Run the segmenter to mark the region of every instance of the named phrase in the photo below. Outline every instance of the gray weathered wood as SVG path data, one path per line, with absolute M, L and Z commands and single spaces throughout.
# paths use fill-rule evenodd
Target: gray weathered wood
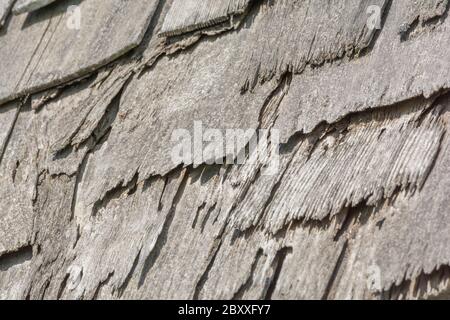
M 68 11 L 68 2 L 64 1 L 35 13 L 12 17 L 7 33 L 1 37 L 0 56 L 4 57 L 0 65 L 0 103 L 18 96 L 39 91 L 85 75 L 108 63 L 122 55 L 138 45 L 142 39 L 158 3 L 156 0 L 150 2 L 141 0 L 131 2 L 122 0 L 102 1 L 94 0 L 80 2 L 77 10 Z M 78 16 L 80 20 L 80 24 L 75 23 Z
M 0 1 L 0 28 L 3 26 L 10 13 L 11 9 L 13 5 L 16 0 L 4 0 Z
M 291 85 L 289 92 L 280 107 L 279 115 L 279 125 L 275 125 L 281 132 L 281 140 L 285 142 L 296 132 L 310 132 L 321 122 L 334 123 L 349 113 L 393 104 L 419 96 L 429 97 L 450 87 L 448 67 L 449 61 L 445 52 L 445 44 L 449 39 L 450 20 L 439 23 L 432 32 L 427 31 L 422 35 L 408 41 L 402 41 L 398 29 L 411 9 L 407 2 L 394 1 L 387 16 L 385 24 L 372 50 L 365 56 L 346 63 L 331 65 L 326 65 L 318 69 L 306 71 L 300 76 L 294 76 Z
M 271 2 L 261 8 L 262 21 L 256 32 L 255 41 L 250 42 L 247 46 L 250 50 L 248 59 L 246 63 L 247 73 L 245 87 L 252 87 L 259 81 L 264 81 L 289 71 L 297 73 L 303 71 L 307 65 L 320 65 L 327 61 L 332 61 L 347 55 L 357 55 L 370 45 L 382 17 L 387 1 L 383 0 L 371 1 L 365 0 L 327 1 L 325 9 L 323 2 L 311 0 L 305 1 L 287 1 L 283 0 Z M 377 8 L 375 20 L 372 22 L 369 15 L 371 7 Z
M 450 290 L 450 166 L 449 38 L 448 1 L 357 1 L 255 1 L 247 9 L 248 1 L 183 2 L 179 1 L 110 1 L 82 0 L 82 12 L 96 2 L 98 14 L 87 20 L 94 29 L 67 40 L 63 13 L 72 1 L 59 1 L 34 12 L 9 18 L 0 35 L 1 89 L 4 93 L 0 112 L 0 299 L 399 299 L 448 298 Z M 267 129 L 272 137 L 279 130 L 281 140 L 260 154 L 250 153 L 244 165 L 214 164 L 207 160 L 225 157 L 224 152 L 196 161 L 171 160 L 173 130 L 184 129 L 192 136 L 195 121 L 201 121 L 204 129 Z M 368 30 L 365 21 L 369 5 L 379 5 L 384 17 L 380 31 Z M 270 175 L 263 174 L 273 150 L 280 149 L 279 170 Z M 52 72 L 54 65 L 68 74 L 37 85 L 36 74 Z M 243 8 L 239 24 L 194 32 L 213 23 L 227 22 Z M 131 43 L 140 47 L 117 60 L 117 53 Z M 63 52 L 68 60 L 91 64 L 87 69 L 67 64 Z M 169 38 L 159 37 L 167 26 Z M 12 83 L 23 75 L 22 83 Z
M 163 36 L 172 36 L 193 31 L 215 25 L 224 22 L 228 20 L 232 20 L 234 16 L 238 16 L 243 14 L 250 4 L 250 0 L 175 0 L 172 5 L 164 21 L 160 34 Z
M 26 12 L 30 12 L 41 8 L 46 6 L 56 1 L 57 0 L 18 0 L 15 4 L 14 8 L 13 9 L 14 14 L 21 14 Z

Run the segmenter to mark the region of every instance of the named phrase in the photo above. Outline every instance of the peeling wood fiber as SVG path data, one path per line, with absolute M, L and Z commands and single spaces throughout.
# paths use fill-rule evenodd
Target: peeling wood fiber
M 175 0 L 172 5 L 167 15 L 164 20 L 160 33 L 161 36 L 173 36 L 182 34 L 209 27 L 232 19 L 236 16 L 242 15 L 246 10 L 252 0 Z
M 192 53 L 182 52 L 175 61 L 169 57 L 163 57 L 152 71 L 132 80 L 123 94 L 118 117 L 113 125 L 107 144 L 89 160 L 88 169 L 94 174 L 86 178 L 87 205 L 105 196 L 107 191 L 118 185 L 126 185 L 138 173 L 141 180 L 157 175 L 164 175 L 181 165 L 188 166 L 193 164 L 194 158 L 188 163 L 173 163 L 171 150 L 180 142 L 172 139 L 172 133 L 178 129 L 186 129 L 193 138 L 195 121 L 202 122 L 203 129 L 218 128 L 222 130 L 239 128 L 248 129 L 257 129 L 260 111 L 267 96 L 276 88 L 276 83 L 270 82 L 250 93 L 241 94 L 239 81 L 241 56 L 238 45 L 248 34 L 244 32 L 232 34 L 228 37 L 200 43 Z M 216 155 L 218 159 L 226 155 L 223 150 L 223 155 Z M 164 122 L 164 128 L 155 125 Z M 155 154 L 161 155 L 155 158 Z
M 397 107 L 396 112 L 377 111 L 367 114 L 358 114 L 349 118 L 349 124 L 339 126 L 316 142 L 311 152 L 308 147 L 300 147 L 292 155 L 282 175 L 273 180 L 271 184 L 253 185 L 252 191 L 239 206 L 233 219 L 237 227 L 243 229 L 261 225 L 275 233 L 293 220 L 305 219 L 324 220 L 330 215 L 338 214 L 344 207 L 354 207 L 361 203 L 373 205 L 381 200 L 391 198 L 397 190 L 421 188 L 435 160 L 445 128 L 439 119 L 439 110 L 434 110 L 421 119 L 428 103 L 418 100 Z M 266 190 L 272 190 L 277 185 L 276 192 L 268 205 L 261 197 Z
M 436 18 L 442 17 L 448 10 L 449 2 L 448 0 L 433 0 L 429 1 L 423 0 L 413 0 L 410 6 L 407 17 L 405 21 L 406 26 L 410 27 L 414 24 L 423 24 L 428 22 Z
M 246 79 L 245 87 L 253 88 L 257 82 L 264 81 L 287 72 L 299 73 L 308 65 L 320 65 L 326 61 L 332 61 L 345 55 L 356 55 L 370 45 L 377 29 L 368 23 L 369 19 L 368 9 L 371 5 L 379 9 L 379 17 L 380 21 L 388 1 L 384 0 L 333 1 L 296 0 L 292 1 L 282 0 L 280 1 L 265 1 L 261 8 L 262 26 L 256 30 L 255 40 L 249 44 L 250 52 L 246 65 L 248 69 Z
M 450 88 L 449 60 L 445 52 L 449 36 L 450 20 L 446 19 L 432 31 L 427 31 L 422 35 L 404 42 L 397 30 L 411 10 L 412 2 L 393 1 L 377 40 L 369 54 L 345 63 L 325 65 L 319 68 L 304 71 L 301 75 L 294 76 L 288 93 L 280 106 L 278 122 L 275 127 L 280 130 L 281 141 L 286 142 L 292 134 L 298 132 L 309 133 L 322 122 L 333 123 L 341 119 L 347 114 L 359 111 L 391 105 L 420 96 L 429 97 Z

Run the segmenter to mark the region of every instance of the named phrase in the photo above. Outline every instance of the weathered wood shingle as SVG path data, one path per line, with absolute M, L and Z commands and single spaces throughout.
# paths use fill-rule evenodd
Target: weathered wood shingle
M 3 26 L 10 13 L 12 7 L 15 1 L 16 0 L 5 0 L 0 2 L 0 28 Z
M 387 1 L 283 0 L 244 1 L 120 0 L 62 0 L 53 2 L 35 0 L 26 14 L 10 16 L 11 2 L 0 2 L 0 16 L 5 23 L 0 32 L 0 253 L 0 299 L 357 299 L 448 298 L 450 287 L 450 170 L 449 31 L 448 0 Z M 171 138 L 175 130 L 182 129 L 190 149 L 195 142 L 196 124 L 224 135 L 226 129 L 263 129 L 268 134 L 259 137 L 259 142 L 271 142 L 266 149 L 251 150 L 252 137 L 243 135 L 239 151 L 247 151 L 244 165 L 223 164 L 220 160 L 234 160 L 221 141 L 202 141 L 209 152 L 222 144 L 223 148 L 200 159 L 172 159 L 172 151 L 181 142 Z M 78 7 L 82 29 L 73 29 Z M 275 154 L 277 170 L 266 172 Z
M 56 6 L 52 6 L 29 14 L 16 16 L 12 18 L 8 27 L 8 32 L 1 37 L 0 56 L 4 57 L 0 65 L 0 102 L 10 100 L 22 95 L 39 91 L 83 76 L 112 61 L 138 45 L 142 39 L 158 4 L 158 0 L 146 1 L 142 0 L 134 1 L 115 0 L 109 1 L 90 0 L 77 3 L 76 9 L 68 10 L 73 3 L 66 1 L 58 2 Z
M 190 32 L 200 29 L 205 28 L 228 21 L 234 17 L 241 15 L 246 11 L 250 4 L 251 0 L 175 0 L 172 5 L 167 15 L 164 20 L 164 23 L 160 32 L 161 36 L 172 36 Z

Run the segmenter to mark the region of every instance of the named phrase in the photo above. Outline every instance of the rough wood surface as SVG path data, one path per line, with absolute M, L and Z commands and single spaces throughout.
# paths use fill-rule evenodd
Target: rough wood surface
M 265 80 L 289 71 L 297 73 L 302 71 L 307 65 L 320 65 L 327 61 L 332 61 L 344 56 L 358 54 L 369 46 L 377 30 L 375 25 L 369 28 L 367 10 L 371 5 L 380 9 L 379 16 L 380 21 L 388 1 L 384 0 L 371 1 L 363 0 L 328 1 L 324 2 L 311 0 L 307 1 L 271 1 L 261 7 L 261 22 L 256 31 L 255 41 L 249 43 L 250 52 L 247 63 L 248 71 L 246 86 L 254 87 L 256 82 Z
M 362 1 L 306 0 L 216 1 L 146 0 L 140 1 L 60 0 L 48 6 L 27 8 L 33 12 L 10 16 L 11 2 L 0 1 L 0 17 L 7 17 L 0 32 L 0 279 L 0 299 L 394 299 L 449 298 L 450 286 L 450 97 L 448 1 Z M 244 136 L 240 151 L 247 151 L 243 165 L 225 163 L 229 149 L 205 155 L 202 159 L 172 160 L 174 130 L 180 129 L 193 138 L 198 123 L 225 136 L 227 129 L 266 130 L 260 142 L 278 135 L 280 139 L 258 154 L 250 149 L 254 136 Z M 82 11 L 81 31 L 66 29 L 68 6 L 75 5 Z M 264 174 L 274 152 L 278 152 L 279 167 L 273 174 Z M 377 29 L 369 26 L 374 12 L 380 14 Z M 86 14 L 94 5 L 96 15 Z
M 3 26 L 11 11 L 11 9 L 13 5 L 16 0 L 4 0 L 0 1 L 0 28 Z
M 251 0 L 175 0 L 164 20 L 164 22 L 160 34 L 164 36 L 172 36 L 194 31 L 221 23 L 243 14 L 249 6 Z
M 58 0 L 18 0 L 15 4 L 13 11 L 16 14 L 21 14 L 26 12 L 30 12 L 41 8 L 46 6 Z
M 112 61 L 138 45 L 142 39 L 158 3 L 158 0 L 150 1 L 139 0 L 131 2 L 122 0 L 103 1 L 99 0 L 81 1 L 59 1 L 56 6 L 49 6 L 44 9 L 12 18 L 7 31 L 1 38 L 0 54 L 3 58 L 0 65 L 0 102 L 13 99 L 22 95 L 36 92 L 80 77 Z M 68 10 L 69 5 L 79 5 L 77 13 Z M 77 19 L 78 13 L 80 20 L 79 26 L 76 22 L 71 23 L 71 19 Z M 134 17 L 131 22 L 130 16 Z

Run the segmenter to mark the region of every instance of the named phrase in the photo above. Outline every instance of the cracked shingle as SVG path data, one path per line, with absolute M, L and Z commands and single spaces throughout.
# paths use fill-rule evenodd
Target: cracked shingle
M 381 28 L 381 20 L 388 1 L 384 0 L 344 0 L 320 1 L 310 0 L 302 1 L 296 0 L 290 1 L 283 0 L 279 1 L 265 1 L 261 7 L 262 24 L 256 31 L 255 41 L 248 44 L 250 51 L 245 67 L 247 71 L 245 86 L 252 88 L 257 83 L 282 74 L 288 71 L 299 73 L 308 65 L 320 65 L 324 62 L 331 61 L 345 56 L 358 54 L 370 45 L 378 28 Z M 371 8 L 377 8 L 371 14 Z
M 160 34 L 163 36 L 172 36 L 194 31 L 200 29 L 215 25 L 226 21 L 232 19 L 233 16 L 238 16 L 243 14 L 250 4 L 250 0 L 175 0 L 172 5 L 164 21 Z

